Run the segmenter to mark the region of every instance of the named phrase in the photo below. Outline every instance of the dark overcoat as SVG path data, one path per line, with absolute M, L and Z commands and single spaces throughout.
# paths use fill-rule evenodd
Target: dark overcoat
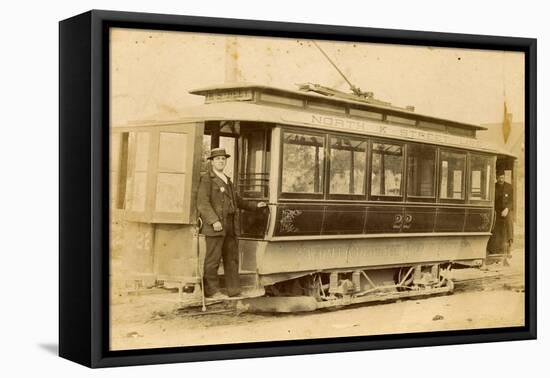
M 512 212 L 514 203 L 513 198 L 513 186 L 505 181 L 504 183 L 500 184 L 495 184 L 495 210 L 499 215 L 506 207 Z
M 509 254 L 510 243 L 513 239 L 514 232 L 513 227 L 513 207 L 514 203 L 513 196 L 513 188 L 511 184 L 505 182 L 502 184 L 495 184 L 495 220 L 494 227 L 492 231 L 492 235 L 489 241 L 487 249 L 490 253 L 497 254 Z M 502 217 L 501 214 L 506 207 L 509 211 L 506 217 Z
M 226 232 L 228 219 L 233 219 L 233 229 L 237 237 L 240 233 L 239 207 L 246 210 L 255 210 L 258 204 L 241 199 L 235 190 L 232 181 L 227 177 L 228 183 L 226 184 L 211 170 L 201 177 L 197 194 L 197 207 L 199 215 L 203 221 L 203 225 L 201 233 L 207 236 L 225 236 Z M 212 225 L 218 221 L 222 222 L 223 227 L 223 231 L 215 231 Z M 228 216 L 233 213 L 234 217 Z

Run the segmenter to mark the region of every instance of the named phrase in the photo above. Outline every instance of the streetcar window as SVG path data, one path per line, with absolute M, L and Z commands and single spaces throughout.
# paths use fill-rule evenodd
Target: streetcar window
M 408 146 L 408 164 L 407 195 L 411 197 L 435 197 L 435 180 L 434 176 L 435 170 L 436 148 L 432 146 L 412 144 Z
M 365 194 L 366 153 L 367 141 L 344 137 L 330 136 L 330 194 L 353 194 L 360 195 Z
M 324 136 L 302 133 L 284 132 L 283 137 L 282 166 L 282 191 L 289 193 L 323 193 L 324 162 L 324 154 L 325 140 Z
M 403 150 L 401 145 L 382 143 L 373 143 L 372 148 L 371 189 L 371 195 L 378 196 L 402 196 L 401 190 L 403 159 Z
M 268 191 L 269 170 L 270 148 L 270 143 L 269 139 L 270 133 L 264 129 L 257 129 L 244 132 L 241 136 L 241 146 L 242 150 L 241 159 L 241 166 L 238 185 L 240 192 L 247 197 L 268 197 Z
M 130 204 L 130 209 L 138 212 L 145 211 L 147 182 L 147 177 L 149 166 L 150 138 L 150 132 L 129 132 L 129 145 L 133 146 L 135 152 L 132 179 L 132 188 Z
M 159 155 L 156 191 L 155 210 L 159 212 L 179 212 L 183 211 L 184 205 L 184 199 L 185 177 L 187 153 L 187 141 L 188 135 L 183 133 L 165 132 L 160 132 L 159 141 Z
M 472 154 L 470 157 L 470 179 L 469 198 L 473 200 L 489 200 L 490 198 L 491 175 L 492 159 L 489 157 Z
M 446 151 L 442 150 L 440 156 L 440 199 L 464 199 L 464 184 L 466 160 L 466 154 L 457 152 Z

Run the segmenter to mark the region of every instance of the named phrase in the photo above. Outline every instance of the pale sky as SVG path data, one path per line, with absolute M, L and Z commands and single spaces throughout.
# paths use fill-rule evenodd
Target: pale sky
M 191 89 L 224 83 L 226 79 L 226 66 L 237 67 L 239 80 L 296 90 L 296 83 L 312 82 L 348 92 L 348 87 L 344 80 L 314 45 L 307 40 L 260 37 L 236 37 L 237 45 L 235 55 L 226 53 L 226 36 L 222 35 L 116 29 L 111 32 L 111 74 L 112 122 L 118 124 L 164 112 L 178 114 L 177 109 L 203 103 L 203 97 L 187 94 Z M 342 42 L 320 41 L 319 44 L 352 82 L 364 91 L 373 91 L 376 98 L 399 106 L 414 105 L 417 112 L 475 124 L 501 123 L 503 118 L 503 105 L 505 100 L 515 122 L 524 122 L 524 68 L 523 53 Z

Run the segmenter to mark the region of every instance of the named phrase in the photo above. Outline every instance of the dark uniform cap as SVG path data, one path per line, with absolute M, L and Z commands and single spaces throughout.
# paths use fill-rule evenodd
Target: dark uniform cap
M 497 177 L 505 175 L 505 171 L 503 169 L 499 169 L 496 171 L 496 175 Z
M 231 155 L 227 154 L 225 149 L 223 148 L 215 148 L 211 150 L 210 155 L 208 158 L 209 160 L 219 156 L 224 156 L 227 158 L 231 157 L 229 156 Z

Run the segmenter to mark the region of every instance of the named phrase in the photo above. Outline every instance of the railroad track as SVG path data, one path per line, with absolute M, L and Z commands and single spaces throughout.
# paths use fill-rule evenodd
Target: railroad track
M 464 278 L 454 279 L 454 294 L 459 293 L 479 291 L 508 290 L 513 290 L 517 292 L 524 292 L 524 275 L 520 272 L 501 272 L 487 271 L 486 275 L 468 278 Z M 186 308 L 181 308 L 177 310 L 177 316 L 184 316 L 222 315 L 238 315 L 242 312 L 235 302 L 229 303 L 216 302 L 209 305 L 206 312 L 202 312 L 199 305 Z M 358 305 L 350 305 L 353 307 Z
M 491 275 L 484 277 L 479 277 L 454 280 L 455 286 L 454 291 L 455 293 L 472 291 L 480 291 L 504 289 L 507 290 L 524 291 L 524 276 L 520 273 L 500 273 L 498 274 Z

